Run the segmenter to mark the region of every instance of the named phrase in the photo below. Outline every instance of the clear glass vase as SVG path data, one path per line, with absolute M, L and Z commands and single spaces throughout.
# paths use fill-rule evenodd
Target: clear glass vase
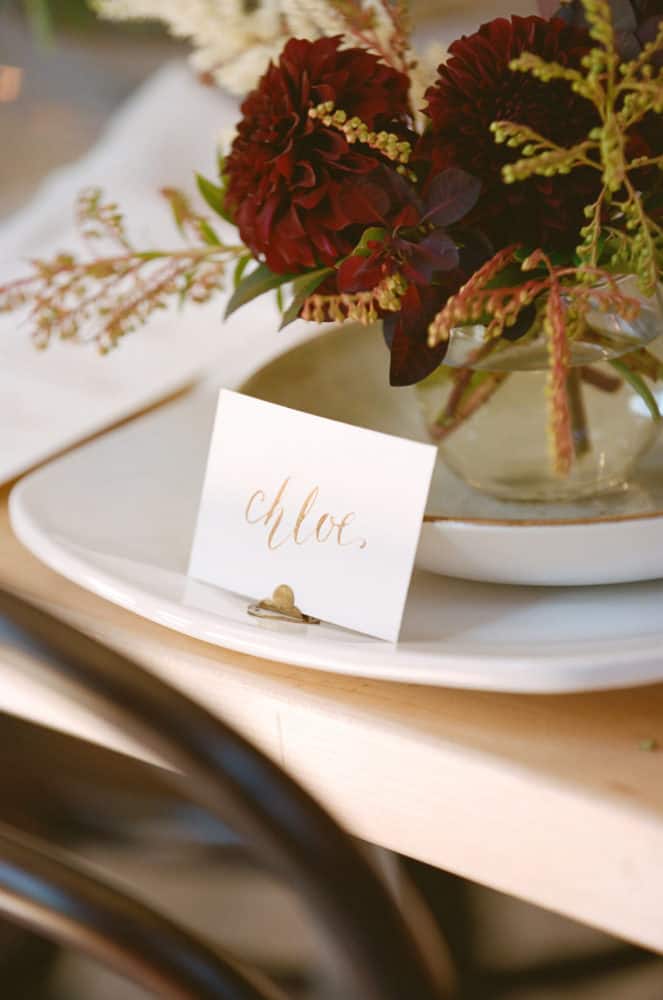
M 503 499 L 523 501 L 565 501 L 625 489 L 637 461 L 654 443 L 661 428 L 640 392 L 626 378 L 627 371 L 609 363 L 650 343 L 663 332 L 663 313 L 660 294 L 644 299 L 631 278 L 622 280 L 623 291 L 640 299 L 641 309 L 635 321 L 627 321 L 617 315 L 598 311 L 589 313 L 587 336 L 571 344 L 571 367 L 566 386 L 576 455 L 566 476 L 556 474 L 551 463 L 546 404 L 548 353 L 543 333 L 524 342 L 504 342 L 477 360 L 484 343 L 482 326 L 462 327 L 453 331 L 444 365 L 416 387 L 430 439 L 438 445 L 440 457 L 454 473 L 478 490 Z M 469 362 L 476 373 L 461 398 L 456 368 L 467 368 Z M 641 375 L 651 393 L 663 403 L 663 392 Z

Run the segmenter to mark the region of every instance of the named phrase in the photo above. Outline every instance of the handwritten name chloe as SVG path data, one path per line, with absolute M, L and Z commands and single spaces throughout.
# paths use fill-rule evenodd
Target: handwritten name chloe
M 262 525 L 268 528 L 267 541 L 268 549 L 277 550 L 290 541 L 300 546 L 312 542 L 323 543 L 331 541 L 342 547 L 354 546 L 364 550 L 367 545 L 367 539 L 359 537 L 350 537 L 349 529 L 356 516 L 355 512 L 349 512 L 339 517 L 329 512 L 314 513 L 314 508 L 319 499 L 319 487 L 315 486 L 308 494 L 296 513 L 292 527 L 287 526 L 287 503 L 290 499 L 286 494 L 291 478 L 287 476 L 271 502 L 263 490 L 258 489 L 250 497 L 245 510 L 245 519 L 250 524 Z

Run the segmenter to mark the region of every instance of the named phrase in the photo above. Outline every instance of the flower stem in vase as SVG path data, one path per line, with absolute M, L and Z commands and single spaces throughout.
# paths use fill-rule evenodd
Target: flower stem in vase
M 571 368 L 567 378 L 567 392 L 570 415 L 572 437 L 576 459 L 588 454 L 591 449 L 591 441 L 589 433 L 586 410 L 584 402 L 581 375 L 577 368 Z
M 623 380 L 616 376 L 611 375 L 589 366 L 582 366 L 580 369 L 580 377 L 582 382 L 592 386 L 604 392 L 611 393 L 617 392 L 622 388 Z
M 443 440 L 490 400 L 499 387 L 509 376 L 510 372 L 477 372 L 464 368 L 459 374 L 446 406 L 430 428 L 431 437 L 437 441 Z M 479 380 L 472 384 L 475 377 Z

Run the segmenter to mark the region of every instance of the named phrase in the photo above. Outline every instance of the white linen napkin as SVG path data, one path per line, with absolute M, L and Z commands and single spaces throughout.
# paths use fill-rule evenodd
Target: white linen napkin
M 0 482 L 7 481 L 59 451 L 180 389 L 221 360 L 230 373 L 237 355 L 260 360 L 256 340 L 277 341 L 275 315 L 271 302 L 257 303 L 222 325 L 223 302 L 218 298 L 204 307 L 187 307 L 155 315 L 144 328 L 124 339 L 116 350 L 102 357 L 94 347 L 59 342 L 41 353 L 30 343 L 29 328 L 14 315 L 0 317 Z M 175 63 L 163 67 L 116 114 L 99 143 L 79 163 L 57 170 L 45 181 L 28 206 L 0 227 L 0 283 L 25 270 L 25 261 L 34 256 L 48 256 L 52 251 L 81 245 L 72 223 L 72 209 L 79 190 L 98 184 L 128 212 L 131 233 L 141 246 L 178 245 L 178 237 L 168 207 L 158 192 L 163 184 L 193 190 L 193 170 L 214 176 L 216 145 L 222 131 L 232 125 L 238 113 L 235 100 L 198 83 L 185 64 Z

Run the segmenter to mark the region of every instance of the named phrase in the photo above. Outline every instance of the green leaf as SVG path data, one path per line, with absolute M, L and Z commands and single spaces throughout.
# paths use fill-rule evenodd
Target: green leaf
M 149 261 L 163 258 L 169 255 L 163 251 L 140 251 L 142 252 L 137 252 L 135 256 L 140 259 L 145 261 Z
M 432 387 L 447 382 L 456 371 L 456 369 L 442 363 L 421 381 L 419 384 L 428 387 Z
M 196 177 L 197 186 L 201 195 L 207 204 L 215 213 L 228 222 L 232 223 L 232 217 L 225 207 L 225 189 L 215 184 L 197 172 Z
M 248 264 L 254 259 L 250 253 L 247 253 L 238 258 L 233 277 L 233 288 L 237 289 Z
M 278 286 L 276 290 L 276 297 L 277 307 L 280 313 L 283 313 L 284 306 L 283 291 L 283 286 Z
M 301 275 L 293 281 L 293 298 L 288 308 L 283 314 L 282 320 L 279 330 L 281 330 L 298 318 L 301 309 L 305 301 L 320 285 L 328 276 L 334 273 L 334 268 L 327 267 Z
M 201 236 L 206 244 L 212 246 L 220 246 L 221 243 L 217 235 L 211 225 L 206 220 L 202 218 L 198 220 L 198 225 Z
M 645 403 L 653 419 L 657 421 L 661 419 L 661 414 L 655 397 L 642 377 L 637 373 L 632 370 L 623 362 L 617 359 L 610 360 L 611 366 L 622 376 L 641 397 Z
M 368 245 L 371 242 L 383 242 L 388 231 L 383 227 L 369 227 L 363 233 L 358 243 L 352 251 L 352 256 L 358 255 L 361 256 L 369 256 L 372 252 Z
M 215 213 L 220 214 L 223 210 L 224 194 L 223 189 L 212 182 L 199 173 L 196 173 L 196 181 L 198 189 L 200 193 L 208 205 Z
M 180 234 L 184 235 L 185 231 L 185 223 L 191 220 L 192 216 L 191 206 L 187 197 L 179 190 L 172 188 L 164 188 L 162 191 L 163 196 L 167 199 L 176 225 Z
M 529 281 L 536 272 L 524 272 L 518 263 L 513 263 L 507 265 L 486 284 L 485 288 L 497 288 L 516 287 Z
M 226 307 L 225 318 L 229 318 L 236 310 L 259 296 L 288 282 L 292 281 L 295 276 L 274 274 L 266 265 L 261 263 L 257 268 L 239 282 Z
M 178 297 L 178 306 L 180 309 L 185 305 L 187 296 L 191 286 L 194 275 L 192 270 L 186 273 L 183 286 L 180 290 Z

